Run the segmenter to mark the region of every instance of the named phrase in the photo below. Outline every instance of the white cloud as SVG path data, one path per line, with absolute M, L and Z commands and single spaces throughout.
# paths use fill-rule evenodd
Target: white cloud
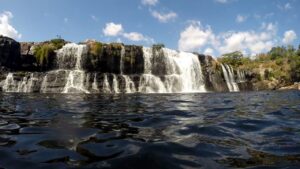
M 214 50 L 211 48 L 206 48 L 204 52 L 205 55 L 213 55 L 214 54 Z
M 118 37 L 117 42 L 121 41 L 120 36 L 122 36 L 127 39 L 131 41 L 136 41 L 134 42 L 140 41 L 144 41 L 150 43 L 154 43 L 154 41 L 153 39 L 142 34 L 137 32 L 130 32 L 128 33 L 124 31 L 122 24 L 116 24 L 112 22 L 108 23 L 107 23 L 105 28 L 103 30 L 104 35 L 107 36 L 111 36 Z
M 260 14 L 262 15 L 256 13 L 252 16 L 256 19 L 267 19 L 271 18 L 276 14 L 272 12 L 269 13 L 264 14 Z
M 267 23 L 263 23 L 261 29 L 261 31 L 254 31 L 252 30 L 248 31 L 234 32 L 230 32 L 224 35 L 219 37 L 220 42 L 221 40 L 221 45 L 218 49 L 221 54 L 237 51 L 241 51 L 246 54 L 247 53 L 253 55 L 264 52 L 271 49 L 272 47 L 276 42 L 277 34 L 276 36 L 277 30 L 277 25 L 276 25 L 272 23 L 265 24 Z
M 290 3 L 286 3 L 284 6 L 284 9 L 287 10 L 292 8 Z
M 297 36 L 295 32 L 296 31 L 291 30 L 289 30 L 285 32 L 284 35 L 282 42 L 285 44 L 289 44 L 292 43 L 296 38 L 297 40 Z
M 228 3 L 228 0 L 214 0 L 219 3 L 223 3 L 224 5 L 224 3 Z
M 124 33 L 123 36 L 128 39 L 132 41 L 147 41 L 148 40 L 143 34 L 136 32 L 131 32 L 129 33 Z
M 265 52 L 271 49 L 274 45 L 278 44 L 277 28 L 277 24 L 269 23 L 263 23 L 260 29 L 256 30 L 240 31 L 231 31 L 223 32 L 218 34 L 214 34 L 210 26 L 202 27 L 199 21 L 189 21 L 189 25 L 181 32 L 179 41 L 178 42 L 178 46 L 179 50 L 190 51 L 202 51 L 204 49 L 204 54 L 223 54 L 236 51 L 240 51 L 246 54 L 254 55 L 260 53 Z
M 160 13 L 156 11 L 152 11 L 151 13 L 153 17 L 157 19 L 161 22 L 165 23 L 169 21 L 174 20 L 176 17 L 177 19 L 177 15 L 176 13 L 171 11 L 172 12 L 166 13 Z
M 16 38 L 20 38 L 23 36 L 10 24 L 10 20 L 13 18 L 13 14 L 11 12 L 7 11 L 6 11 L 0 14 L 0 35 L 9 36 L 7 37 Z
M 202 47 L 205 45 L 209 44 L 213 44 L 215 40 L 215 37 L 210 27 L 204 28 L 203 29 L 199 21 L 190 21 L 190 24 L 181 32 L 180 37 L 178 44 L 178 46 L 179 50 L 188 51 L 197 51 Z
M 238 14 L 236 18 L 236 22 L 241 23 L 245 21 L 246 21 L 247 17 L 248 16 L 245 16 Z
M 158 0 L 143 0 L 141 1 L 143 5 L 155 6 L 158 2 Z
M 117 36 L 121 34 L 122 34 L 123 30 L 123 28 L 121 24 L 116 24 L 112 22 L 108 23 L 107 23 L 105 28 L 103 30 L 104 35 L 107 36 Z
M 292 7 L 290 3 L 287 3 L 283 5 L 277 5 L 278 8 L 282 10 L 286 10 L 284 11 L 291 9 Z

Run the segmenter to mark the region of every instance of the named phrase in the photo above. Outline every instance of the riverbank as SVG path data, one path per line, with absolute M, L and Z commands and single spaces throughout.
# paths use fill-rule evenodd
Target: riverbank
M 279 88 L 279 90 L 289 90 L 293 89 L 296 90 L 300 90 L 300 82 L 297 82 L 292 85 Z

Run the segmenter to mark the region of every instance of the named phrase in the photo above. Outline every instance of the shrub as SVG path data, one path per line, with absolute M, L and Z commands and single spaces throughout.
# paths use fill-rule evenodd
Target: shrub
M 102 52 L 102 50 L 103 44 L 99 42 L 93 42 L 95 43 L 91 43 L 90 46 L 90 51 L 89 52 L 94 56 L 99 56 Z
M 243 58 L 244 58 L 242 53 L 239 51 L 235 51 L 237 52 L 233 52 L 231 53 L 225 54 L 220 58 L 218 60 L 223 63 L 226 64 L 234 66 L 232 67 L 237 67 L 243 64 Z M 247 59 L 244 60 L 247 61 Z
M 44 67 L 48 64 L 49 58 L 50 56 L 54 54 L 54 52 L 55 48 L 50 44 L 44 44 L 40 46 L 37 46 L 34 51 L 34 55 L 38 64 L 40 67 Z
M 54 39 L 50 40 L 50 44 L 52 44 L 55 49 L 56 50 L 62 48 L 66 43 L 67 42 L 63 39 L 57 38 L 58 39 Z
M 163 44 L 153 44 L 152 47 L 153 49 L 158 50 L 159 50 L 165 47 L 165 45 Z
M 38 65 L 42 70 L 48 67 L 51 61 L 50 60 L 50 56 L 51 58 L 54 54 L 55 56 L 55 50 L 57 50 L 63 47 L 66 43 L 67 42 L 63 39 L 59 38 L 55 39 L 53 39 L 49 41 L 43 43 L 39 45 L 35 46 L 34 53 L 34 55 L 36 59 Z

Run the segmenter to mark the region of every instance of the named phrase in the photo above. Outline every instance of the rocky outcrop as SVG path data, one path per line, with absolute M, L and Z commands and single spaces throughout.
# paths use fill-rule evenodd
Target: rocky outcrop
M 38 70 L 38 66 L 36 58 L 34 55 L 34 48 L 36 44 L 32 42 L 21 42 L 21 65 L 20 65 L 23 70 L 26 71 L 36 71 Z
M 220 63 L 217 62 L 212 56 L 206 55 L 197 54 L 199 59 L 202 66 L 202 71 L 204 75 L 205 81 L 205 86 L 207 86 L 207 90 L 211 91 L 215 91 L 220 92 L 227 91 L 229 90 L 226 85 L 226 82 L 223 75 L 221 68 Z
M 87 42 L 88 50 L 89 51 L 83 61 L 83 69 L 90 71 L 95 71 L 104 73 L 127 74 L 139 74 L 143 73 L 144 69 L 144 62 L 142 46 L 126 45 L 120 43 L 104 44 L 97 42 Z
M 2 36 L 0 36 L 0 69 L 4 69 L 17 70 L 19 67 L 21 61 L 20 48 L 20 44 L 14 40 L 10 38 Z
M 296 82 L 292 85 L 279 88 L 279 90 L 300 90 L 300 82 Z

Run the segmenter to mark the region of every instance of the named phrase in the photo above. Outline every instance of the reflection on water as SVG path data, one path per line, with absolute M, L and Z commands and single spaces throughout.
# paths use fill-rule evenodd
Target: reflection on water
M 202 94 L 175 94 L 161 95 L 153 94 L 143 95 L 139 94 L 129 95 L 103 95 L 17 94 L 0 94 L 0 168 L 86 168 L 144 169 L 161 168 L 179 169 L 184 168 L 294 168 L 300 168 L 300 91 L 285 91 L 281 92 L 218 93 Z

